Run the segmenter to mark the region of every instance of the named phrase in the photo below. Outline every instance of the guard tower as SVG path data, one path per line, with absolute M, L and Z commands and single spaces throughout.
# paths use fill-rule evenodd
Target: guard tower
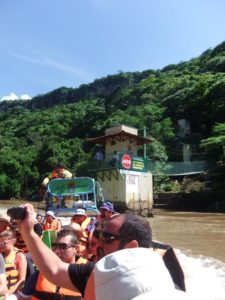
M 90 168 L 94 173 L 103 190 L 104 199 L 112 201 L 116 207 L 127 209 L 147 215 L 152 215 L 153 197 L 153 193 L 152 174 L 147 169 L 147 163 L 146 158 L 138 156 L 137 155 L 138 146 L 149 144 L 152 140 L 138 136 L 138 130 L 135 128 L 127 126 L 121 124 L 107 129 L 106 128 L 105 135 L 89 139 L 90 142 L 100 145 L 104 150 L 105 154 L 102 161 L 94 161 L 93 165 Z

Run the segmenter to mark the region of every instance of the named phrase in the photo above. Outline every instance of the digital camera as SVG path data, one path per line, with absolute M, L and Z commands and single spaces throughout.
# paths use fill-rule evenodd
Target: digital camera
M 7 215 L 11 217 L 12 218 L 10 219 L 21 220 L 25 219 L 26 215 L 26 208 L 24 207 L 11 207 L 13 208 L 9 208 L 7 211 Z

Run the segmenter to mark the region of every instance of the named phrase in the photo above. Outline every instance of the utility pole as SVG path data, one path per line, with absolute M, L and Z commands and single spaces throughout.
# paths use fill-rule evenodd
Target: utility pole
M 147 153 L 146 148 L 146 144 L 142 145 L 144 146 L 144 157 L 145 159 L 147 155 L 146 151 Z M 144 127 L 143 130 L 143 137 L 146 138 L 146 127 Z

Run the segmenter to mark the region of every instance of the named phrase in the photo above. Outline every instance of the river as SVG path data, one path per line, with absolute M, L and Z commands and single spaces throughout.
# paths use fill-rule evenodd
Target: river
M 176 250 L 176 252 L 185 274 L 187 291 L 192 295 L 194 299 L 223 300 L 225 299 L 225 214 L 213 213 L 182 212 L 159 209 L 154 209 L 154 218 L 149 218 L 153 233 L 153 238 L 162 242 L 172 245 Z
M 154 217 L 148 219 L 151 225 L 154 239 L 171 245 L 174 247 L 177 255 L 185 274 L 187 291 L 192 297 L 192 299 L 217 300 L 225 300 L 225 214 L 213 213 L 180 212 L 161 209 L 154 209 Z M 1 201 L 0 210 L 21 204 L 18 202 Z M 37 204 L 34 205 L 37 209 Z

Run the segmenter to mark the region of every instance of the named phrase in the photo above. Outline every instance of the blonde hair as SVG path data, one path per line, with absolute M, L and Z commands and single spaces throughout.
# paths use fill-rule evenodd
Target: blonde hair
M 6 230 L 0 233 L 0 238 L 4 238 L 15 239 L 16 237 L 16 232 L 14 230 L 8 229 L 10 230 Z

